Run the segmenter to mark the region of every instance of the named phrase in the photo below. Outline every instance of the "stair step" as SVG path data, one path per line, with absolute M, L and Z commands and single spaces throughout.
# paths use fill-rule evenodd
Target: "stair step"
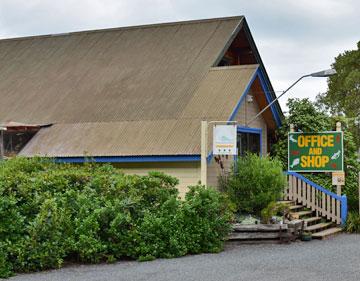
M 326 228 L 332 225 L 334 223 L 330 222 L 326 222 L 324 223 L 320 223 L 309 226 L 308 225 L 305 229 L 305 231 L 315 231 L 321 229 Z
M 315 217 L 317 216 L 313 217 L 312 217 L 304 219 L 302 220 L 306 223 L 304 224 L 309 224 L 315 222 L 316 222 L 322 219 L 321 217 Z
M 290 210 L 294 210 L 304 208 L 304 206 L 302 205 L 293 205 L 289 207 Z
M 287 205 L 291 205 L 295 204 L 295 201 L 285 200 L 280 200 L 282 201 L 278 201 L 278 203 L 287 204 Z
M 323 231 L 312 234 L 312 237 L 316 239 L 323 239 L 330 236 L 340 232 L 342 232 L 342 228 L 338 227 L 334 227 L 332 228 L 331 228 L 324 230 Z
M 291 215 L 294 219 L 297 219 L 303 216 L 310 215 L 314 212 L 312 211 L 300 211 L 298 212 L 292 212 Z

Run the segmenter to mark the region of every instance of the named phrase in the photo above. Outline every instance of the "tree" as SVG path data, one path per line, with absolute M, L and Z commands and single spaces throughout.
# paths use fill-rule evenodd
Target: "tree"
M 337 71 L 337 75 L 331 76 L 328 81 L 328 91 L 317 96 L 317 103 L 321 106 L 330 111 L 334 115 L 345 115 L 348 119 L 349 128 L 356 136 L 357 145 L 360 145 L 360 69 L 360 42 L 359 40 L 356 50 L 345 51 L 337 56 L 332 66 Z
M 327 131 L 332 129 L 331 124 L 329 117 L 323 112 L 316 108 L 316 106 L 308 99 L 289 99 L 287 103 L 289 110 L 288 116 L 285 119 L 282 126 L 277 130 L 277 137 L 278 141 L 272 146 L 272 151 L 271 153 L 282 161 L 284 170 L 287 170 L 288 146 L 287 133 L 288 135 L 290 123 L 295 126 L 295 131 L 311 132 L 320 131 Z

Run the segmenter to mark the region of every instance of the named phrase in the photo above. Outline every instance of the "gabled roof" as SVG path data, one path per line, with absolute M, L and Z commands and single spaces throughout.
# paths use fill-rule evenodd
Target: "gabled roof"
M 244 17 L 232 17 L 215 19 L 79 32 L 64 34 L 0 40 L 0 125 L 12 121 L 27 124 L 54 124 L 41 129 L 22 151 L 21 155 L 30 156 L 39 154 L 48 156 L 63 157 L 91 155 L 98 156 L 171 155 L 187 155 L 200 154 L 200 120 L 228 119 L 245 90 L 258 71 L 258 65 L 211 68 L 223 53 L 245 21 Z
M 41 124 L 56 123 L 104 122 L 139 120 L 153 120 L 178 118 L 199 85 L 231 36 L 236 27 L 241 23 L 242 17 L 229 18 L 155 25 L 73 33 L 57 36 L 44 36 L 4 40 L 0 40 L 0 123 L 11 121 Z

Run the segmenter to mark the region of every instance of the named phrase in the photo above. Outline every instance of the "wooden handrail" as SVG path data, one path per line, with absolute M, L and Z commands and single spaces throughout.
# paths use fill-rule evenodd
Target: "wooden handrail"
M 347 213 L 347 199 L 346 195 L 340 196 L 311 181 L 305 177 L 297 173 L 293 172 L 286 172 L 288 179 L 288 185 L 285 191 L 285 199 L 292 200 L 302 204 L 316 213 L 317 216 L 325 217 L 330 220 L 338 224 L 344 225 L 346 221 Z

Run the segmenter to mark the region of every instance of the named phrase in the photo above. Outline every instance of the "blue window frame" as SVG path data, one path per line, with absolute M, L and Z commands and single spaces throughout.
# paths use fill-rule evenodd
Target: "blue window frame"
M 238 138 L 238 156 L 242 156 L 244 155 L 246 151 L 257 153 L 261 156 L 263 155 L 262 142 L 262 129 L 260 128 L 254 128 L 244 127 L 238 126 L 237 129 L 238 135 L 237 140 Z

